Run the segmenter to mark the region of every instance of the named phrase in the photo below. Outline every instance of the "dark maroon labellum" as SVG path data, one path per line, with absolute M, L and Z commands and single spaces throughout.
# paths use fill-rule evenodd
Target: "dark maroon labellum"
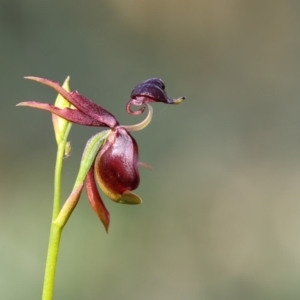
M 162 102 L 172 104 L 173 100 L 167 97 L 165 90 L 165 86 L 162 80 L 158 78 L 153 78 L 147 80 L 136 86 L 133 90 L 131 94 L 131 98 L 134 99 L 132 98 L 144 97 L 144 99 L 143 103 L 148 102 Z

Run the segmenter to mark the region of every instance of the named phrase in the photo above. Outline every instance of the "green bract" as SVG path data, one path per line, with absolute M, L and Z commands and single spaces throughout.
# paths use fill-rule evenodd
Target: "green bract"
M 91 167 L 99 150 L 103 144 L 106 140 L 111 130 L 106 130 L 96 134 L 88 140 L 81 160 L 80 167 L 74 186 L 74 189 L 78 187 L 80 184 L 84 182 L 85 178 Z
M 52 114 L 52 119 L 54 128 L 55 136 L 57 144 L 58 144 L 65 138 L 67 138 L 67 136 L 71 128 L 72 124 L 72 123 L 54 114 Z M 71 103 L 66 100 L 61 94 L 58 94 L 54 105 L 59 108 L 63 109 L 66 108 L 70 108 L 72 107 Z M 70 92 L 69 81 L 70 81 L 70 77 L 68 76 L 65 80 L 62 86 L 66 91 Z

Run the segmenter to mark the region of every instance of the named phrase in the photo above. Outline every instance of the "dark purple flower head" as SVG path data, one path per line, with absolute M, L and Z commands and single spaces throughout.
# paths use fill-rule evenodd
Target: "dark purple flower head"
M 172 99 L 167 96 L 165 89 L 165 84 L 161 79 L 157 78 L 151 78 L 139 84 L 132 90 L 131 94 L 131 98 L 127 104 L 126 109 L 128 113 L 134 115 L 139 115 L 145 110 L 145 106 L 135 111 L 131 111 L 131 105 L 140 106 L 147 103 L 156 102 L 160 102 L 168 104 L 178 104 L 182 102 L 186 97 L 181 97 L 176 99 Z

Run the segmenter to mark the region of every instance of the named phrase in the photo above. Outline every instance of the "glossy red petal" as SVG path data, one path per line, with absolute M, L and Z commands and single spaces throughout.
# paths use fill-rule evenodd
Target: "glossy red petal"
M 116 119 L 113 115 L 103 108 L 90 100 L 87 98 L 81 95 L 76 91 L 72 91 L 70 94 L 74 103 L 76 103 L 76 105 L 72 104 L 75 106 L 80 110 L 86 114 L 97 120 L 102 123 L 107 125 L 109 128 L 113 128 L 120 124 L 118 122 Z
M 100 219 L 104 226 L 107 232 L 108 232 L 109 225 L 110 221 L 110 215 L 103 202 L 98 191 L 95 180 L 94 175 L 94 165 L 93 165 L 87 175 L 85 184 L 87 193 L 88 199 L 93 209 Z
M 119 124 L 115 117 L 105 109 L 88 99 L 81 95 L 76 91 L 71 92 L 69 93 L 56 82 L 43 78 L 29 76 L 25 79 L 28 79 L 39 82 L 50 87 L 51 87 L 64 97 L 68 101 L 79 110 L 85 114 L 96 120 L 103 125 L 98 125 L 113 128 Z
M 130 134 L 122 127 L 117 127 L 110 135 L 97 156 L 95 162 L 95 177 L 100 187 L 107 196 L 114 201 L 118 202 L 124 192 L 132 191 L 138 187 L 140 180 L 138 168 L 138 147 L 136 142 Z
M 55 106 L 50 104 L 42 103 L 34 101 L 29 101 L 25 102 L 22 102 L 16 105 L 19 106 L 25 106 L 32 107 L 44 110 L 50 112 L 71 122 L 74 123 L 81 125 L 90 126 L 103 127 L 107 127 L 107 125 L 91 117 L 76 109 L 65 108 L 63 109 L 58 108 Z

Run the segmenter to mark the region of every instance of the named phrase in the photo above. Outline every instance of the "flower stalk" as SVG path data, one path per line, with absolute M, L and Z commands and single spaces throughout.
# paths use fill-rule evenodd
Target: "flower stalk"
M 72 125 L 73 124 L 57 116 L 52 115 L 52 117 L 57 145 L 57 151 L 55 167 L 54 178 L 54 191 L 53 208 L 48 247 L 45 270 L 42 296 L 42 300 L 52 300 L 53 296 L 54 282 L 56 270 L 58 253 L 62 230 L 64 225 L 62 224 L 55 224 L 55 220 L 60 212 L 61 200 L 61 176 L 64 156 L 68 137 Z M 59 94 L 56 99 L 55 104 L 59 107 L 69 107 L 70 104 L 64 100 L 64 98 Z M 63 88 L 69 91 L 69 78 L 68 76 L 63 85 Z

